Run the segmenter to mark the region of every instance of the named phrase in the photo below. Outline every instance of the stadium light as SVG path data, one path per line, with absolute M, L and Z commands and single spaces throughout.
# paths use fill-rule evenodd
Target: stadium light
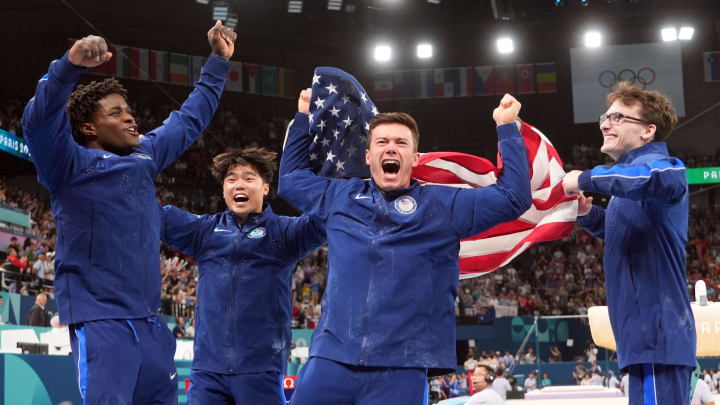
M 427 3 L 436 4 L 440 4 L 441 0 L 426 0 L 429 2 Z
M 417 51 L 417 57 L 421 59 L 427 59 L 432 57 L 433 55 L 433 48 L 431 44 L 427 43 L 420 43 L 422 44 L 418 44 L 416 49 Z
M 229 4 L 225 2 L 213 2 L 212 6 L 213 10 L 212 14 L 213 16 L 213 20 L 217 20 L 226 21 L 228 17 L 229 9 Z
M 554 2 L 555 6 L 560 7 L 560 6 L 564 6 L 564 0 L 555 0 Z
M 590 0 L 580 0 L 580 3 L 581 5 L 586 7 L 590 5 Z
M 199 4 L 205 4 L 205 5 L 209 4 L 209 0 L 197 0 L 195 1 Z
M 342 9 L 343 4 L 343 0 L 328 0 L 327 5 L 327 9 L 333 11 L 341 11 Z
M 374 52 L 374 59 L 379 62 L 386 62 L 390 60 L 392 56 L 392 50 L 390 46 L 386 45 L 376 45 Z
M 289 0 L 288 3 L 288 13 L 291 13 L 298 14 L 302 12 L 303 2 L 302 0 Z
M 662 28 L 661 31 L 662 40 L 666 42 L 678 40 L 677 32 L 676 28 L 672 27 L 665 27 L 667 28 Z
M 513 52 L 514 50 L 514 46 L 513 41 L 511 38 L 507 37 L 502 37 L 497 40 L 497 48 L 499 53 L 504 54 L 508 54 Z
M 602 42 L 602 36 L 600 32 L 594 31 L 587 31 L 584 38 L 585 42 L 585 46 L 589 48 L 596 48 L 601 46 Z
M 229 13 L 226 21 L 225 24 L 228 28 L 234 29 L 237 27 L 238 19 L 238 15 L 234 13 Z
M 679 31 L 678 38 L 678 39 L 683 40 L 691 40 L 694 34 L 694 28 L 690 26 L 682 26 Z

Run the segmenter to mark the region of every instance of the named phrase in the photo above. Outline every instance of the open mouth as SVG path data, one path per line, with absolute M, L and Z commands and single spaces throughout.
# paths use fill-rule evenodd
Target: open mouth
M 605 142 L 617 139 L 619 137 L 615 134 L 609 133 L 607 133 L 603 135 L 604 142 Z
M 387 174 L 396 174 L 399 172 L 400 168 L 400 163 L 398 160 L 392 159 L 386 159 L 381 162 L 381 167 L 384 173 Z
M 138 131 L 138 126 L 136 125 L 131 125 L 131 126 L 127 128 L 127 132 L 132 136 L 137 137 L 140 135 Z
M 243 203 L 248 201 L 249 199 L 249 198 L 246 194 L 240 193 L 233 195 L 233 201 L 237 203 Z

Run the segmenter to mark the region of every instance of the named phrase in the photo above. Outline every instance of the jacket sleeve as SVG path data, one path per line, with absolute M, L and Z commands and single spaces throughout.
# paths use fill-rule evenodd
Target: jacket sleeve
M 319 225 L 307 215 L 303 215 L 299 217 L 292 218 L 285 230 L 284 239 L 289 252 L 292 252 L 294 259 L 299 260 L 326 242 L 326 235 Z
M 86 69 L 81 67 L 77 67 L 70 63 L 67 52 L 61 59 L 55 60 L 50 64 L 48 72 L 39 80 L 34 97 L 26 105 L 22 118 L 23 134 L 38 172 L 39 181 L 51 191 L 55 191 L 69 179 L 79 146 L 73 141 L 71 126 L 66 110 L 66 104 L 79 77 Z
M 212 119 L 218 105 L 227 77 L 229 63 L 215 55 L 210 55 L 201 71 L 200 80 L 195 83 L 195 88 L 183 104 L 179 111 L 173 111 L 161 126 L 146 134 L 142 144 L 150 143 L 158 172 L 175 162 L 189 146 L 196 141 L 207 127 Z
M 578 182 L 579 188 L 584 191 L 601 193 L 638 201 L 651 200 L 673 204 L 681 200 L 686 194 L 688 189 L 685 166 L 678 158 L 671 158 L 654 160 L 643 164 L 619 164 L 608 166 L 597 166 L 592 169 L 584 171 L 579 177 Z
M 309 148 L 311 141 L 309 130 L 308 114 L 298 112 L 289 126 L 279 170 L 279 177 L 278 194 L 288 200 L 298 208 L 316 221 L 324 228 L 324 224 L 327 219 L 336 193 L 345 180 L 322 177 L 315 174 L 309 161 Z
M 605 211 L 602 207 L 596 206 L 592 206 L 590 212 L 584 216 L 577 218 L 577 223 L 591 234 L 596 237 L 604 240 L 605 224 Z
M 530 187 L 529 166 L 527 152 L 523 139 L 514 123 L 502 125 L 497 127 L 499 142 L 499 147 L 503 162 L 503 167 L 496 184 L 481 188 L 463 189 L 457 189 L 451 205 L 452 221 L 462 238 L 478 234 L 498 224 L 517 219 L 531 207 L 532 199 Z
M 162 208 L 162 227 L 161 238 L 163 242 L 170 246 L 180 250 L 189 255 L 194 256 L 199 252 L 200 247 L 198 235 L 204 217 L 187 212 L 171 205 Z

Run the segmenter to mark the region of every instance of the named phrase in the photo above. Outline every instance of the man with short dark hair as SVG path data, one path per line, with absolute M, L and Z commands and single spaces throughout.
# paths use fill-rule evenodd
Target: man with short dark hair
M 176 320 L 176 324 L 172 331 L 174 336 L 177 338 L 185 338 L 186 334 L 185 329 L 185 322 L 183 317 L 177 317 Z
M 198 263 L 199 277 L 197 291 L 198 306 L 196 314 L 195 351 L 190 378 L 188 404 L 284 404 L 282 381 L 290 351 L 291 337 L 290 323 L 292 307 L 292 273 L 298 261 L 325 241 L 324 233 L 308 216 L 288 217 L 275 215 L 266 200 L 276 168 L 276 154 L 261 148 L 229 149 L 213 159 L 212 173 L 221 184 L 227 209 L 222 213 L 198 216 L 168 205 L 163 210 L 163 241 L 194 257 Z
M 476 393 L 464 404 L 467 405 L 500 405 L 504 403 L 503 397 L 494 390 L 493 385 L 496 378 L 495 373 L 489 366 L 483 365 L 479 365 L 474 371 L 471 377 L 473 387 Z
M 579 195 L 578 224 L 605 242 L 605 284 L 610 321 L 617 345 L 618 362 L 621 370 L 628 370 L 630 383 L 629 404 L 675 405 L 688 402 L 691 375 L 696 366 L 696 331 L 688 293 L 685 265 L 688 229 L 689 196 L 685 168 L 682 161 L 669 155 L 665 141 L 677 122 L 677 117 L 668 98 L 656 91 L 641 90 L 622 81 L 616 90 L 607 96 L 608 110 L 600 116 L 599 123 L 603 138 L 601 150 L 616 162 L 612 165 L 595 167 L 589 170 L 568 172 L 563 181 L 566 195 Z M 582 191 L 606 194 L 612 197 L 606 209 L 591 204 L 592 198 L 585 198 Z
M 464 189 L 431 185 L 422 186 L 411 178 L 412 168 L 419 164 L 417 125 L 412 117 L 403 113 L 378 114 L 370 123 L 364 162 L 370 167 L 371 179 L 329 179 L 313 173 L 308 152 L 313 137 L 309 134 L 310 88 L 299 96 L 297 113 L 289 131 L 281 163 L 279 193 L 315 220 L 326 230 L 329 244 L 327 285 L 322 300 L 322 314 L 310 346 L 310 359 L 300 372 L 293 397 L 293 405 L 423 403 L 427 390 L 427 377 L 456 371 L 454 302 L 457 296 L 459 272 L 459 241 L 501 223 L 516 219 L 531 206 L 527 150 L 518 129 L 519 101 L 506 94 L 493 113 L 504 165 L 496 185 L 473 189 Z
M 57 226 L 57 271 L 55 285 L 60 323 L 68 325 L 78 374 L 78 385 L 83 399 L 90 404 L 176 404 L 178 388 L 174 362 L 175 340 L 165 324 L 157 320 L 160 303 L 160 241 L 161 213 L 156 201 L 155 176 L 172 163 L 198 138 L 212 119 L 225 83 L 235 34 L 218 23 L 206 34 L 212 51 L 205 64 L 195 88 L 179 111 L 173 111 L 162 125 L 141 137 L 124 88 L 113 78 L 74 88 L 79 77 L 86 69 L 107 62 L 112 57 L 104 38 L 89 36 L 75 42 L 65 56 L 51 63 L 48 73 L 40 79 L 35 96 L 28 103 L 22 118 L 24 136 L 37 168 L 39 181 L 50 191 L 52 212 Z

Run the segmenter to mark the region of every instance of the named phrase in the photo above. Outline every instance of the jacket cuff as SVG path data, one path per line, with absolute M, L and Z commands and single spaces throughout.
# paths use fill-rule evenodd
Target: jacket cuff
M 302 129 L 306 130 L 305 133 L 309 132 L 309 115 L 301 112 L 297 112 L 295 115 L 293 125 L 299 126 Z
M 497 126 L 496 129 L 498 136 L 498 140 L 500 141 L 508 139 L 517 138 L 523 138 L 517 128 L 516 122 L 511 123 L 505 124 Z
M 209 73 L 223 77 L 226 77 L 229 70 L 229 62 L 218 56 L 212 53 L 207 59 L 204 65 L 204 67 Z
M 578 186 L 581 190 L 586 191 L 594 191 L 594 190 L 591 179 L 591 169 L 589 169 L 584 171 L 579 175 L 578 180 Z

